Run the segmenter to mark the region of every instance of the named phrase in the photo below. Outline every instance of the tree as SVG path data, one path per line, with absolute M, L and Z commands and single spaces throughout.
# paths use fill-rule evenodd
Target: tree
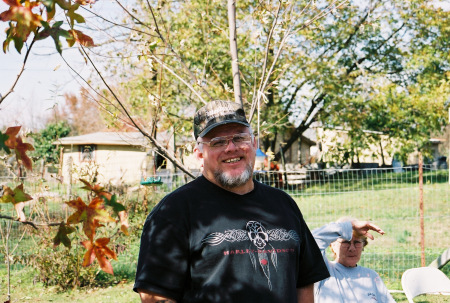
M 439 111 L 433 119 L 426 119 L 429 113 L 426 105 L 438 91 L 448 96 L 448 12 L 433 7 L 433 1 L 377 0 L 368 2 L 356 1 L 237 1 L 237 38 L 243 102 L 251 120 L 260 105 L 263 124 L 263 147 L 275 149 L 276 138 L 289 126 L 296 129 L 286 141 L 282 151 L 288 150 L 311 124 L 317 121 L 326 126 L 343 126 L 356 132 L 369 126 L 378 131 L 370 114 L 387 95 L 391 96 L 392 108 L 405 108 L 400 116 L 422 118 L 421 128 L 415 128 L 407 118 L 403 123 L 390 125 L 388 134 L 404 144 L 426 136 L 430 131 L 439 129 L 443 123 L 442 98 L 437 99 Z M 191 124 L 187 122 L 194 108 L 211 99 L 233 99 L 233 86 L 229 48 L 226 4 L 221 1 L 205 1 L 192 0 L 180 2 L 154 1 L 139 1 L 129 9 L 122 5 L 125 22 L 103 19 L 110 27 L 104 30 L 103 49 L 92 52 L 80 45 L 80 50 L 99 76 L 86 83 L 92 90 L 97 102 L 110 114 L 112 122 L 127 123 L 145 134 L 156 147 L 176 165 L 182 167 L 181 163 L 154 139 L 158 128 L 173 129 L 176 134 L 190 134 Z M 98 61 L 109 54 L 117 58 L 104 65 Z M 398 121 L 394 110 L 388 110 L 389 119 Z M 406 100 L 410 102 L 408 108 L 400 105 Z M 274 159 L 279 159 L 281 155 L 278 151 Z
M 59 163 L 60 158 L 58 146 L 51 144 L 60 138 L 68 136 L 71 131 L 70 127 L 66 121 L 59 121 L 61 122 L 47 124 L 46 127 L 37 133 L 30 134 L 34 141 L 35 151 L 30 155 L 43 159 L 45 163 Z
M 349 130 L 354 142 L 349 153 L 356 147 L 361 148 L 380 140 L 378 133 L 389 136 L 394 145 L 393 150 L 410 150 L 409 145 L 417 141 L 425 142 L 431 131 L 440 129 L 445 122 L 444 100 L 449 95 L 448 74 L 448 12 L 434 7 L 431 1 L 382 1 L 337 3 L 333 1 L 323 1 L 312 7 L 298 1 L 266 2 L 241 1 L 237 3 L 239 56 L 242 81 L 242 99 L 251 118 L 260 103 L 263 122 L 263 148 L 277 150 L 276 139 L 288 127 L 296 127 L 282 149 L 287 151 L 313 122 L 320 122 L 326 127 L 342 126 Z M 128 107 L 135 109 L 135 116 L 144 108 L 155 109 L 150 115 L 165 126 L 174 125 L 177 133 L 190 130 L 184 111 L 187 105 L 198 104 L 205 99 L 233 99 L 231 65 L 229 61 L 225 11 L 225 4 L 217 1 L 186 1 L 182 3 L 162 3 L 155 9 L 142 2 L 142 10 L 128 17 L 140 30 L 124 41 L 137 52 L 125 48 L 124 53 L 129 54 L 122 64 L 132 66 L 131 73 L 121 73 L 122 84 L 116 87 L 133 93 L 133 98 Z M 191 89 L 181 83 L 178 77 L 190 80 Z M 411 118 L 421 122 L 419 130 Z M 121 64 L 119 59 L 114 61 L 114 66 Z M 275 160 L 282 155 L 278 151 Z M 155 31 L 149 30 L 150 23 Z M 128 89 L 133 82 L 133 90 Z
M 58 106 L 57 111 L 53 120 L 57 123 L 57 121 L 67 121 L 70 126 L 72 135 L 79 135 L 103 130 L 106 128 L 101 110 L 98 108 L 98 104 L 94 101 L 92 99 L 89 93 L 86 89 L 82 88 L 78 95 L 72 94 L 64 94 L 65 101 L 64 104 Z

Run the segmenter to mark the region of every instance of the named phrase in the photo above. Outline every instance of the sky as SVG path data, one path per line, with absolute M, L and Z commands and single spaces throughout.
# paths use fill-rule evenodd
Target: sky
M 63 94 L 68 93 L 77 94 L 80 89 L 80 80 L 70 69 L 56 50 L 52 39 L 47 39 L 36 42 L 28 59 L 25 69 L 14 90 L 0 105 L 0 130 L 7 126 L 20 125 L 28 129 L 39 129 L 45 125 L 46 118 L 54 112 L 54 107 L 64 101 Z M 16 50 L 12 42 L 7 53 L 0 52 L 0 94 L 6 95 L 15 81 L 22 66 L 26 51 L 25 45 L 20 55 Z M 90 71 L 76 47 L 68 48 L 65 39 L 61 39 L 63 46 L 63 56 L 82 76 L 87 76 Z M 101 0 L 92 6 L 92 10 L 100 12 L 105 16 L 113 16 L 118 11 L 113 4 L 114 0 Z M 6 22 L 0 22 L 0 42 L 3 43 L 5 36 Z M 5 11 L 8 7 L 0 0 L 0 12 Z

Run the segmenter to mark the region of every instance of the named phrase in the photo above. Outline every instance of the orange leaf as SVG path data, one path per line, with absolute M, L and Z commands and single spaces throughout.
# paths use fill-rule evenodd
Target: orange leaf
M 83 223 L 83 230 L 88 238 L 92 241 L 95 234 L 95 229 L 99 226 L 99 222 L 113 222 L 115 221 L 104 208 L 103 199 L 96 197 L 87 205 L 79 198 L 65 203 L 73 208 L 78 209 L 67 220 L 67 224 Z
M 73 37 L 67 39 L 69 46 L 73 46 L 74 43 L 77 42 L 83 46 L 87 47 L 91 47 L 95 46 L 95 45 L 92 38 L 90 36 L 86 35 L 80 31 L 76 30 L 70 30 L 67 32 Z
M 92 264 L 95 258 L 95 254 L 93 250 L 94 248 L 92 241 L 88 240 L 89 241 L 84 241 L 80 243 L 87 249 L 87 252 L 85 253 L 83 261 L 82 266 L 86 267 Z
M 90 241 L 85 241 L 81 243 L 87 250 L 84 257 L 83 266 L 89 266 L 96 257 L 102 270 L 109 274 L 113 274 L 113 270 L 112 266 L 107 258 L 107 257 L 111 259 L 117 260 L 117 257 L 114 251 L 113 251 L 106 246 L 110 240 L 109 238 L 99 238 L 93 243 Z
M 22 3 L 18 0 L 3 0 L 9 6 L 9 10 L 5 11 L 0 14 L 0 21 L 14 21 L 17 23 L 15 29 L 14 36 L 15 36 L 23 41 L 25 41 L 31 32 L 33 32 L 37 27 L 41 26 L 42 16 L 33 13 L 32 9 L 41 3 L 37 1 L 31 2 L 28 0 L 22 1 Z
M 75 0 L 76 3 L 83 5 L 91 4 L 95 4 L 96 0 Z

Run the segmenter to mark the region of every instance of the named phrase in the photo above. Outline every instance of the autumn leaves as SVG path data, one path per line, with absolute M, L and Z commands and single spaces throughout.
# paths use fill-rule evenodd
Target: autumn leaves
M 88 196 L 90 201 L 86 204 L 80 197 L 65 203 L 76 211 L 68 217 L 66 222 L 60 222 L 58 230 L 53 242 L 55 248 L 61 244 L 70 249 L 71 247 L 71 240 L 68 236 L 75 232 L 77 223 L 82 225 L 81 231 L 88 239 L 80 242 L 86 249 L 83 262 L 83 266 L 90 266 L 96 258 L 102 270 L 113 275 L 113 269 L 109 259 L 117 260 L 117 256 L 115 252 L 107 247 L 111 239 L 107 237 L 96 237 L 98 229 L 103 227 L 107 228 L 112 227 L 107 223 L 120 224 L 120 231 L 128 236 L 128 218 L 126 210 L 122 204 L 118 202 L 116 196 L 108 192 L 101 186 L 97 184 L 92 186 L 87 180 L 79 179 L 85 186 L 81 188 L 91 192 Z M 25 152 L 34 150 L 32 144 L 24 143 L 18 134 L 21 126 L 8 128 L 4 134 L 0 132 L 0 148 L 10 154 L 12 149 L 15 151 L 18 164 L 23 166 L 30 170 L 32 169 L 32 161 Z M 27 223 L 25 214 L 23 210 L 25 202 L 33 199 L 31 195 L 25 193 L 23 183 L 12 189 L 4 184 L 0 191 L 0 203 L 12 203 L 17 213 L 18 221 Z M 111 216 L 112 214 L 116 219 Z

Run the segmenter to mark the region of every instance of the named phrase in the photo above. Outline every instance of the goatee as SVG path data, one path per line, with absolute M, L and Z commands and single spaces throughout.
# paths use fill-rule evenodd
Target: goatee
M 249 165 L 248 165 L 243 173 L 238 176 L 230 176 L 226 173 L 222 171 L 218 171 L 214 173 L 215 180 L 223 187 L 226 188 L 233 188 L 241 186 L 247 183 L 252 177 L 253 168 Z

